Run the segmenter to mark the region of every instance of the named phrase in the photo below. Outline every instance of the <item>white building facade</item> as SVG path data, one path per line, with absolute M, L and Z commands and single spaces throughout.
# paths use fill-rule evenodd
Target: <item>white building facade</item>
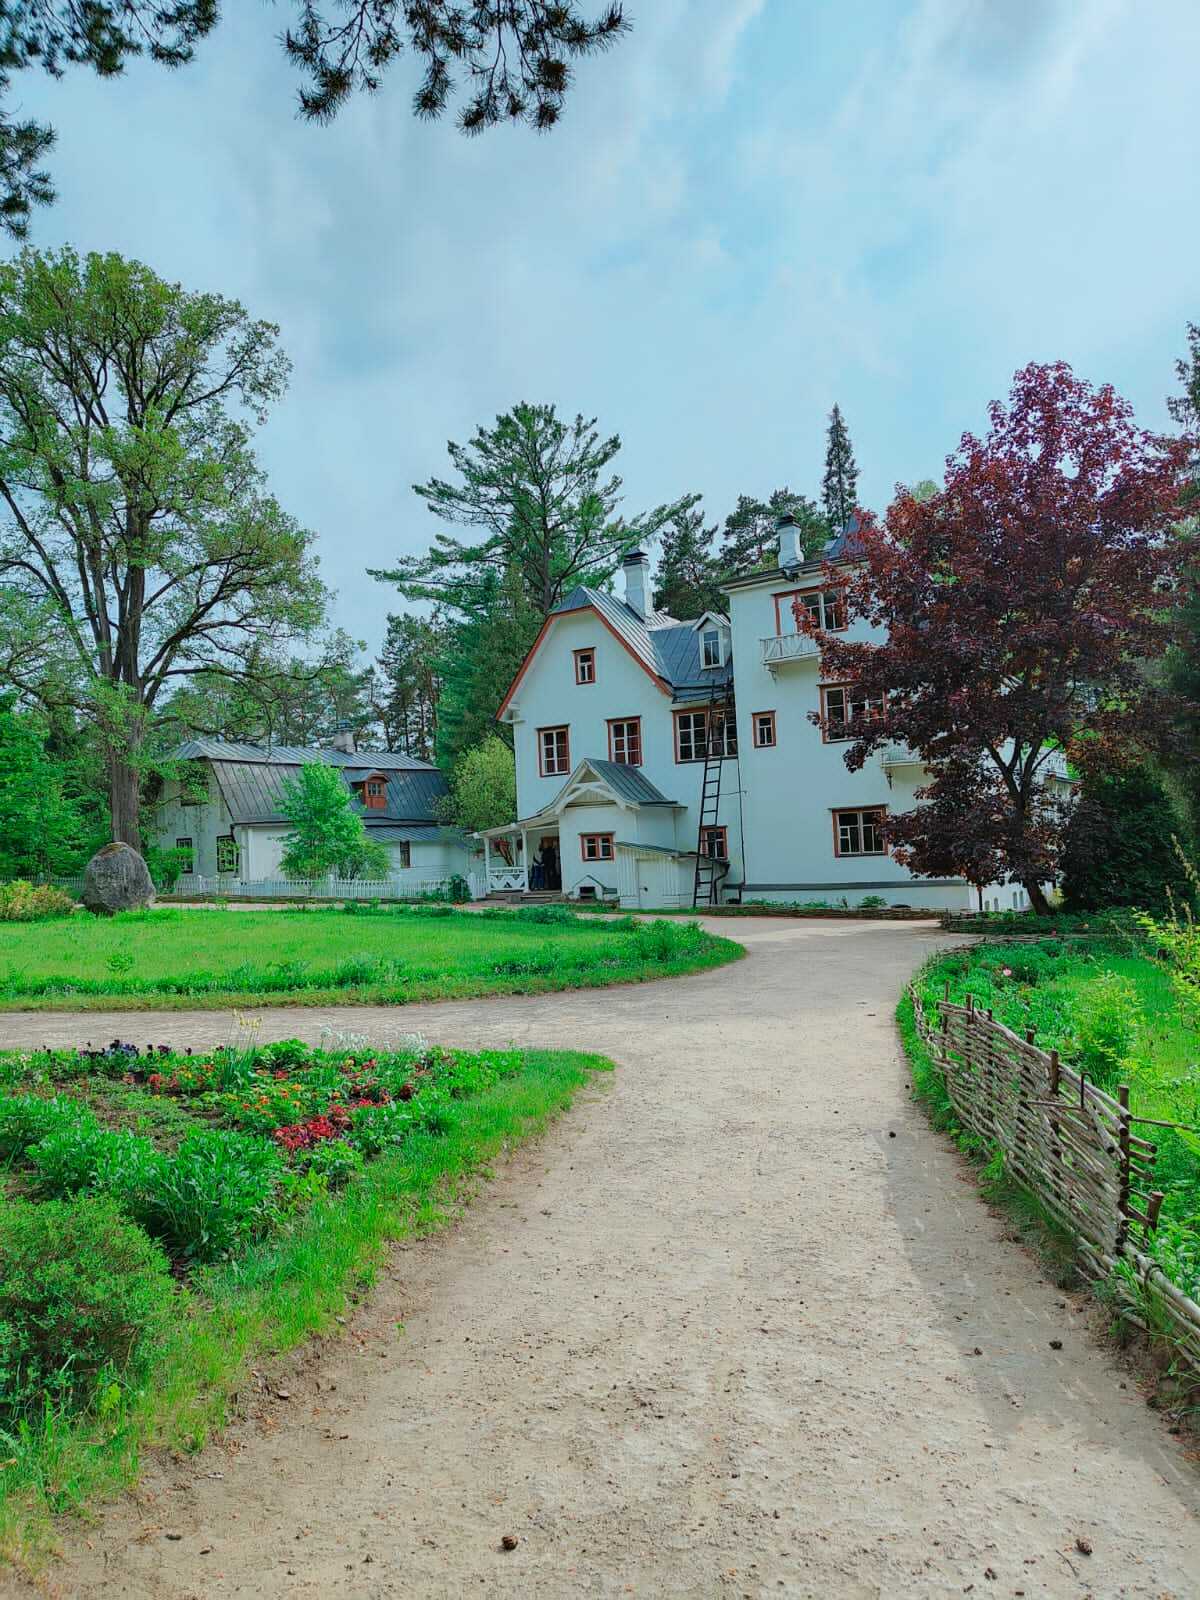
M 370 838 L 386 847 L 390 865 L 387 880 L 376 880 L 373 892 L 403 896 L 436 893 L 455 876 L 469 880 L 476 869 L 476 847 L 459 832 L 437 822 L 435 805 L 446 792 L 445 776 L 428 762 L 390 752 L 258 746 L 204 738 L 190 741 L 174 751 L 174 758 L 191 766 L 187 779 L 169 781 L 153 816 L 150 835 L 161 850 L 176 850 L 185 868 L 178 887 L 183 891 L 287 893 L 280 862 L 289 826 L 281 808 L 283 785 L 308 761 L 337 766 Z
M 877 904 L 944 909 L 1024 908 L 1028 900 L 1021 885 L 991 885 L 980 891 L 959 878 L 917 878 L 890 857 L 880 827 L 887 813 L 912 809 L 926 772 L 907 750 L 892 746 L 852 773 L 845 765 L 850 723 L 864 712 L 852 687 L 823 677 L 817 645 L 796 628 L 796 602 L 815 612 L 827 629 L 845 623 L 823 577 L 824 560 L 844 558 L 844 539 L 813 562 L 798 559 L 794 527 L 781 523 L 781 565 L 727 583 L 728 614 L 679 623 L 648 606 L 648 561 L 636 551 L 625 563 L 626 598 L 581 586 L 551 614 L 500 707 L 499 717 L 513 728 L 519 822 L 485 835 L 489 888 L 619 900 L 626 908 L 667 908 L 712 900 L 774 903 Z M 847 724 L 846 738 L 813 724 L 813 712 Z M 1062 763 L 1046 781 L 1070 788 Z M 857 622 L 846 636 L 871 638 L 871 629 Z

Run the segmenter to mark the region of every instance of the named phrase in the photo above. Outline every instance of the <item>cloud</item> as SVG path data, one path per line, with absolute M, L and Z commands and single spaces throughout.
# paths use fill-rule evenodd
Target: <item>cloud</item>
M 261 437 L 261 450 L 280 500 L 319 532 L 326 575 L 341 591 L 339 621 L 377 641 L 393 595 L 363 574 L 427 543 L 435 526 L 409 486 L 445 469 L 445 446 L 523 397 L 586 412 L 626 441 L 620 462 L 630 511 L 697 489 L 717 521 L 740 493 L 818 486 L 827 410 L 836 398 L 849 418 L 868 502 L 883 504 L 894 481 L 938 473 L 942 458 L 1028 359 L 1063 355 L 1093 379 L 1111 378 L 1156 423 L 1195 300 L 1198 223 L 1188 199 L 1200 151 L 1191 80 L 1200 45 L 1200 8 L 1181 0 L 1146 8 L 1118 0 L 861 0 L 852 8 L 760 0 L 655 0 L 615 50 L 581 64 L 563 123 L 548 137 L 501 129 L 475 140 L 411 118 L 412 63 L 399 63 L 376 98 L 354 101 L 330 128 L 305 126 L 293 116 L 294 79 L 258 7 L 233 8 L 195 67 L 173 75 L 139 64 L 120 85 L 70 75 L 59 84 L 22 81 L 23 110 L 57 122 L 60 206 L 36 221 L 37 239 L 132 253 L 191 286 L 222 289 L 280 324 L 295 366 L 291 392 Z

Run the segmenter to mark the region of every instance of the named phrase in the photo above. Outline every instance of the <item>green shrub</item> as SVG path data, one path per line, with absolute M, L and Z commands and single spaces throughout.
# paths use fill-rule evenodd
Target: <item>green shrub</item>
M 174 1156 L 162 1160 L 139 1204 L 139 1221 L 175 1255 L 197 1262 L 213 1261 L 265 1232 L 272 1221 L 275 1193 L 283 1165 L 278 1152 L 270 1140 L 233 1130 L 203 1129 L 185 1137 Z
M 128 1382 L 145 1369 L 152 1346 L 166 1326 L 174 1295 L 163 1253 L 109 1201 L 91 1198 L 70 1202 L 9 1202 L 0 1204 L 0 1421 L 10 1424 L 47 1400 L 83 1405 L 95 1396 L 97 1386 L 114 1380 Z
M 1148 767 L 1086 776 L 1067 829 L 1062 859 L 1064 905 L 1069 911 L 1088 912 L 1119 906 L 1133 906 L 1161 916 L 1174 904 L 1192 904 L 1193 891 L 1174 841 L 1188 842 L 1188 825 L 1159 777 Z
M 28 922 L 68 916 L 75 910 L 75 902 L 64 891 L 49 885 L 34 885 L 23 879 L 0 884 L 0 921 Z
M 362 1154 L 346 1139 L 323 1141 L 310 1148 L 306 1155 L 306 1169 L 308 1173 L 319 1176 L 329 1188 L 338 1188 L 361 1173 L 365 1164 Z
M 1081 991 L 1076 1008 L 1079 1062 L 1083 1070 L 1103 1087 L 1112 1088 L 1131 1063 L 1137 1044 L 1142 1015 L 1139 999 L 1132 983 L 1117 974 L 1105 973 Z
M 74 1126 L 97 1126 L 96 1119 L 90 1109 L 73 1100 L 58 1097 L 48 1098 L 31 1095 L 0 1095 L 0 1161 L 22 1155 L 31 1146 L 55 1131 Z
M 352 1114 L 351 1138 L 354 1145 L 365 1157 L 375 1157 L 385 1149 L 400 1145 L 413 1130 L 417 1120 L 415 1102 L 394 1102 L 385 1104 L 359 1107 Z
M 159 1154 L 150 1139 L 127 1130 L 110 1130 L 88 1122 L 79 1122 L 55 1130 L 30 1148 L 27 1155 L 35 1170 L 38 1192 L 51 1197 L 69 1197 L 85 1190 L 107 1195 L 129 1215 L 138 1216 L 144 1198 L 158 1180 L 160 1170 L 169 1159 Z
M 881 909 L 886 907 L 887 903 L 884 897 L 877 894 L 870 894 L 863 897 L 858 903 L 858 909 Z

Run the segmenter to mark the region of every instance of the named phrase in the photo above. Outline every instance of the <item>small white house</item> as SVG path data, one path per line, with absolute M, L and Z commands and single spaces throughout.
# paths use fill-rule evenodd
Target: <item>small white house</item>
M 852 686 L 823 676 L 818 645 L 796 628 L 794 604 L 803 604 L 831 631 L 847 625 L 823 575 L 825 562 L 853 559 L 844 534 L 816 560 L 801 560 L 794 524 L 781 518 L 779 565 L 724 584 L 729 612 L 683 622 L 653 611 L 648 602 L 649 562 L 639 551 L 625 559 L 625 600 L 591 587 L 578 587 L 547 619 L 497 713 L 514 731 L 519 821 L 484 835 L 488 884 L 494 890 L 558 890 L 577 898 L 615 898 L 628 908 L 691 905 L 698 881 L 702 899 L 859 905 L 865 897 L 889 905 L 959 909 L 1025 907 L 1028 899 L 1020 885 L 992 885 L 980 892 L 959 878 L 917 878 L 890 857 L 879 828 L 888 811 L 912 809 L 925 770 L 908 750 L 891 746 L 851 773 L 843 762 L 852 724 L 864 713 Z M 1061 759 L 1046 781 L 1071 789 Z M 825 733 L 809 719 L 818 710 L 835 724 Z M 870 628 L 856 622 L 854 633 L 870 639 Z
M 169 782 L 154 815 L 152 835 L 159 848 L 180 850 L 188 860 L 182 888 L 194 887 L 193 880 L 212 881 L 222 889 L 279 886 L 283 846 L 289 827 L 281 808 L 282 785 L 306 763 L 318 761 L 338 767 L 370 837 L 385 846 L 391 859 L 390 888 L 397 895 L 431 892 L 455 875 L 470 876 L 475 849 L 459 830 L 445 827 L 436 820 L 435 804 L 446 792 L 446 779 L 435 766 L 404 754 L 355 750 L 348 738 L 344 748 L 315 749 L 259 746 L 197 737 L 176 749 L 174 759 L 194 763 L 201 783 Z

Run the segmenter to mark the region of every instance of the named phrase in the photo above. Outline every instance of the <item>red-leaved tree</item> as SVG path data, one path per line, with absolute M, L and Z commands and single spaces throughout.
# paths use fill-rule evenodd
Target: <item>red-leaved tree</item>
M 1171 729 L 1171 701 L 1147 666 L 1163 655 L 1175 627 L 1167 599 L 1178 580 L 1185 548 L 1174 527 L 1188 442 L 1154 436 L 1133 425 L 1131 407 L 1108 386 L 1094 388 L 1058 362 L 1018 372 L 1007 404 L 992 404 L 987 438 L 966 434 L 947 464 L 944 490 L 921 502 L 902 490 L 881 524 L 862 518 L 860 561 L 829 571 L 828 582 L 844 590 L 849 632 L 822 632 L 798 605 L 797 625 L 820 640 L 823 677 L 855 684 L 876 713 L 856 724 L 845 762 L 854 771 L 881 747 L 900 742 L 918 754 L 930 774 L 917 809 L 887 818 L 886 833 L 897 860 L 923 875 L 959 875 L 978 885 L 1010 879 L 1023 883 L 1036 910 L 1048 909 L 1042 885 L 1056 877 L 1065 810 L 1045 781 L 1048 764 L 1063 750 L 1077 768 L 1116 762 L 1160 745 Z M 880 630 L 874 643 L 854 638 L 856 620 Z

